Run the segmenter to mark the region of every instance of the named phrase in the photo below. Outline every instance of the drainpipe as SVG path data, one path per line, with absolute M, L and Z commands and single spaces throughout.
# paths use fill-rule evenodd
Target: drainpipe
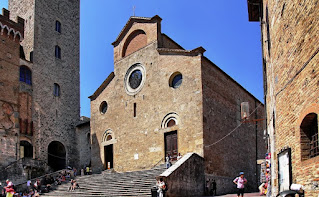
M 264 113 L 265 119 L 263 128 L 266 129 L 267 139 L 268 137 L 267 120 L 267 104 L 266 100 L 267 92 L 267 76 L 265 71 L 267 70 L 266 62 L 264 58 L 264 54 L 263 33 L 263 24 L 264 24 L 262 20 L 263 12 L 263 6 L 262 2 L 261 2 L 259 10 L 260 15 L 259 19 L 260 23 L 261 37 L 262 57 L 262 61 L 263 79 L 264 97 L 264 109 L 265 109 Z M 268 143 L 268 153 L 270 151 L 269 147 L 270 147 Z M 268 142 L 268 138 L 267 141 Z

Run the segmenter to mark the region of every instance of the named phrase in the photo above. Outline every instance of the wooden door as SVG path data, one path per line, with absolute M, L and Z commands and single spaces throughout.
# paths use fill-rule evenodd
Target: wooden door
M 177 158 L 178 153 L 177 138 L 177 131 L 173 131 L 164 134 L 165 142 L 165 158 L 168 153 L 172 158 L 172 160 L 176 160 Z

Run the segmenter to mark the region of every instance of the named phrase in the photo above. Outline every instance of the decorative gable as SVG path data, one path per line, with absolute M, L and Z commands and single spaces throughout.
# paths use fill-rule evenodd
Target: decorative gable
M 158 41 L 161 35 L 161 20 L 162 20 L 159 16 L 155 15 L 155 16 L 151 18 L 143 17 L 131 17 L 122 30 L 117 38 L 112 44 L 114 47 L 114 60 L 115 62 L 126 56 L 155 41 Z

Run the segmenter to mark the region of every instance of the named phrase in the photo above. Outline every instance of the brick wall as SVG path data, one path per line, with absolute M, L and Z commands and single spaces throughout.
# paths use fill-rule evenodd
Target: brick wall
M 145 46 L 146 46 L 147 42 L 147 36 L 144 31 L 138 30 L 133 32 L 132 32 L 130 36 L 127 39 L 125 44 L 124 45 L 124 49 L 123 54 L 122 56 L 124 57 L 132 53 Z
M 271 138 L 271 150 L 273 154 L 272 163 L 272 184 L 275 195 L 278 190 L 278 173 L 277 164 L 278 160 L 277 155 L 281 150 L 288 147 L 291 148 L 292 170 L 292 182 L 304 185 L 306 189 L 306 196 L 314 196 L 318 194 L 318 187 L 314 188 L 314 183 L 318 182 L 319 176 L 317 172 L 319 165 L 318 156 L 314 158 L 302 161 L 301 157 L 300 130 L 300 123 L 309 112 L 319 113 L 317 109 L 311 107 L 318 105 L 319 101 L 318 96 L 319 90 L 318 75 L 319 71 L 318 62 L 318 42 L 319 38 L 318 31 L 319 20 L 318 9 L 318 1 L 314 0 L 306 1 L 285 1 L 263 0 L 263 14 L 264 12 L 262 31 L 264 45 L 263 46 L 267 86 L 266 93 L 267 115 L 267 128 Z
M 0 26 L 0 31 L 4 32 L 0 36 L 1 41 L 0 44 L 0 139 L 0 146 L 2 147 L 0 151 L 0 166 L 5 166 L 17 159 L 18 153 L 19 118 L 18 104 L 19 88 L 19 43 L 19 39 L 9 35 L 7 29 L 3 29 Z M 7 14 L 6 16 L 0 15 L 0 23 L 4 25 L 9 25 L 10 28 L 14 28 L 14 32 L 18 32 L 20 29 L 22 36 L 23 34 L 23 29 L 21 31 L 19 24 L 9 20 L 9 12 L 5 10 Z
M 202 58 L 203 101 L 204 138 L 204 147 L 205 171 L 208 177 L 213 177 L 224 190 L 218 190 L 218 194 L 225 193 L 235 192 L 231 178 L 232 179 L 238 175 L 240 171 L 245 171 L 245 176 L 248 180 L 247 191 L 256 191 L 259 180 L 259 173 L 256 161 L 264 158 L 266 151 L 266 143 L 263 139 L 263 121 L 245 123 L 241 124 L 241 102 L 249 102 L 249 113 L 252 113 L 248 120 L 262 119 L 264 111 L 263 106 L 259 101 L 211 62 L 207 58 Z M 224 138 L 229 132 L 233 132 L 228 137 Z M 225 178 L 231 180 L 224 182 Z M 256 111 L 253 112 L 256 107 L 258 107 Z

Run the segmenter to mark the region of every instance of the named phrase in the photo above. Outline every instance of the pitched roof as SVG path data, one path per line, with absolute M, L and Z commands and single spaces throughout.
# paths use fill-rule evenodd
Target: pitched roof
M 100 94 L 108 85 L 113 79 L 115 76 L 114 72 L 112 72 L 104 81 L 94 93 L 90 96 L 87 98 L 90 98 L 91 101 L 96 99 Z

